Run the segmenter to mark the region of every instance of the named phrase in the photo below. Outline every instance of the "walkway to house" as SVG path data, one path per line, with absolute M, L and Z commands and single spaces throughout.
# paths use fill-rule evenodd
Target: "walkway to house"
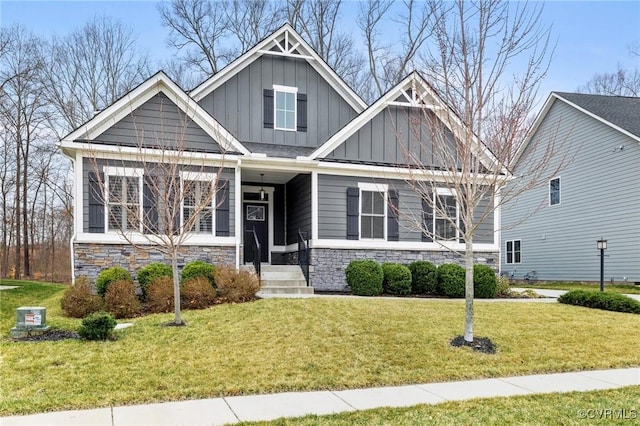
M 103 425 L 107 426 L 136 425 L 216 425 L 232 424 L 241 421 L 265 421 L 285 417 L 296 417 L 311 414 L 321 415 L 383 407 L 402 407 L 420 404 L 435 404 L 448 401 L 466 400 L 476 398 L 501 397 L 545 393 L 611 389 L 640 384 L 640 367 L 632 368 L 535 375 L 464 381 L 336 391 L 294 392 L 276 394 L 243 396 L 128 406 L 121 406 L 88 410 L 69 411 L 0 418 L 2 426 L 37 425 Z

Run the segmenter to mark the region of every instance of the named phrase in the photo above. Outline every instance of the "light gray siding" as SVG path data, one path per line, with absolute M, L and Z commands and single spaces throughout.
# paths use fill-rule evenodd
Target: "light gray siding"
M 164 93 L 160 92 L 149 100 L 126 116 L 96 138 L 95 142 L 114 145 L 141 147 L 175 148 L 193 151 L 206 152 L 220 152 L 220 146 L 202 129 L 182 112 Z
M 515 277 L 521 279 L 526 272 L 535 270 L 540 280 L 570 280 L 599 281 L 599 252 L 596 248 L 596 241 L 602 237 L 608 240 L 605 262 L 605 280 L 622 281 L 625 276 L 628 281 L 640 282 L 640 144 L 635 140 L 556 99 L 532 140 L 532 145 L 545 142 L 544 138 L 553 138 L 557 143 L 566 140 L 563 151 L 556 154 L 556 161 L 560 161 L 566 150 L 573 159 L 558 173 L 561 183 L 561 201 L 559 205 L 548 206 L 548 181 L 541 187 L 527 192 L 502 208 L 502 248 L 501 265 L 502 271 L 509 273 L 515 270 Z M 522 249 L 522 264 L 505 264 L 505 241 L 521 239 Z M 536 164 L 542 152 L 526 152 L 522 164 Z M 515 169 L 515 176 L 519 173 L 521 167 Z M 517 223 L 528 216 L 524 223 Z
M 311 229 L 311 175 L 300 174 L 289 181 L 286 185 L 287 234 L 287 244 L 293 244 L 297 242 L 298 229 L 304 232 L 309 232 Z
M 84 157 L 82 165 L 83 169 L 82 171 L 83 179 L 82 183 L 83 193 L 83 204 L 82 208 L 83 226 L 83 232 L 89 232 L 89 196 L 88 173 L 93 172 L 101 172 L 104 166 L 110 165 L 111 166 L 137 168 L 144 168 L 144 165 L 142 165 L 127 161 L 110 161 L 103 159 L 92 159 Z M 234 184 L 235 174 L 233 169 L 226 168 L 222 172 L 219 178 L 228 180 L 229 184 L 229 236 L 235 235 L 235 195 Z M 215 168 L 208 168 L 201 171 L 208 173 L 214 173 L 219 170 Z M 194 170 L 194 168 L 185 166 L 184 170 Z M 145 166 L 150 169 L 154 166 L 149 163 Z
M 318 226 L 319 238 L 326 239 L 346 239 L 346 212 L 347 204 L 346 195 L 348 187 L 357 187 L 359 183 L 389 183 L 389 188 L 398 191 L 399 199 L 399 240 L 407 242 L 422 242 L 422 231 L 418 226 L 422 219 L 422 203 L 420 198 L 407 182 L 399 180 L 385 180 L 357 177 L 325 175 L 318 175 Z M 474 243 L 494 244 L 493 221 L 493 214 L 491 214 L 486 221 L 480 224 L 474 238 Z M 480 212 L 480 208 L 476 210 Z
M 453 152 L 453 136 L 431 113 L 417 109 L 398 106 L 387 106 L 326 157 L 335 159 L 394 164 L 415 164 L 418 159 L 423 166 L 429 168 L 441 166 L 442 156 L 434 155 L 434 143 L 436 147 L 448 146 L 449 152 Z
M 264 55 L 242 70 L 200 101 L 201 106 L 242 142 L 253 142 L 297 146 L 318 147 L 339 129 L 357 115 L 354 109 L 304 60 L 268 55 Z M 272 89 L 274 85 L 298 87 L 298 93 L 307 94 L 307 132 L 287 131 L 264 128 L 263 105 L 263 89 Z

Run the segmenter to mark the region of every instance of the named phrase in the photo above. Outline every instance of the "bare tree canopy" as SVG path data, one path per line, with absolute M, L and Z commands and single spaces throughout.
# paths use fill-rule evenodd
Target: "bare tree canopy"
M 610 73 L 602 73 L 594 75 L 585 85 L 578 88 L 578 92 L 616 96 L 625 96 L 636 97 L 640 96 L 640 69 L 636 68 L 623 68 L 619 64 L 617 70 Z M 629 52 L 630 56 L 640 60 L 640 44 L 629 45 Z

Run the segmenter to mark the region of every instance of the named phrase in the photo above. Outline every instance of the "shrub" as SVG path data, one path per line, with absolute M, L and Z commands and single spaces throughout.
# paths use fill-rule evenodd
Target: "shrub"
M 238 303 L 250 301 L 256 298 L 256 294 L 260 289 L 260 281 L 255 273 L 247 271 L 238 271 L 232 266 L 223 265 L 215 269 L 214 277 L 217 288 L 219 300 L 226 303 Z
M 438 267 L 437 272 L 439 294 L 454 298 L 461 298 L 465 296 L 465 270 L 462 266 L 455 264 L 443 264 Z
M 559 297 L 558 301 L 562 303 L 619 312 L 632 313 L 640 314 L 640 302 L 622 294 L 609 293 L 605 293 L 597 291 L 579 290 L 572 290 Z
M 149 264 L 140 269 L 137 274 L 138 281 L 140 285 L 141 290 L 143 299 L 146 300 L 147 296 L 148 288 L 152 281 L 159 277 L 167 277 L 171 278 L 173 276 L 172 272 L 172 268 L 168 265 L 159 262 Z
M 181 302 L 185 309 L 201 309 L 206 308 L 214 304 L 216 295 L 216 292 L 207 278 L 202 276 L 197 276 L 183 282 L 181 286 Z
M 112 283 L 109 285 L 105 295 L 105 304 L 106 310 L 115 316 L 115 318 L 130 318 L 138 314 L 139 314 L 141 308 L 140 303 L 135 293 L 135 288 L 133 282 L 125 280 L 121 280 Z
M 382 265 L 383 273 L 383 289 L 386 293 L 396 295 L 405 295 L 411 293 L 411 271 L 405 266 L 398 263 L 385 263 Z
M 113 330 L 116 325 L 116 321 L 113 316 L 108 313 L 100 311 L 91 314 L 82 320 L 82 324 L 77 331 L 80 337 L 87 340 L 106 340 L 112 336 Z
M 429 261 L 415 261 L 408 265 L 411 273 L 412 280 L 411 282 L 412 292 L 416 294 L 436 294 L 437 290 L 437 267 Z
M 90 314 L 101 310 L 103 304 L 102 297 L 92 294 L 92 287 L 87 276 L 81 276 L 76 279 L 76 283 L 66 290 L 61 300 L 61 307 L 67 316 L 75 318 L 83 318 Z
M 505 276 L 501 276 L 497 278 L 497 287 L 496 296 L 500 298 L 505 298 L 512 297 L 514 292 L 510 287 L 510 280 Z
M 99 295 L 104 297 L 110 284 L 114 282 L 123 280 L 133 282 L 131 275 L 128 271 L 121 267 L 111 267 L 100 272 L 100 273 L 96 279 L 96 290 Z
M 481 298 L 495 298 L 498 292 L 496 274 L 492 268 L 486 265 L 475 264 L 473 269 L 474 289 L 474 297 Z
M 381 266 L 376 262 L 372 260 L 355 260 L 350 262 L 345 271 L 347 284 L 349 285 L 353 294 L 364 296 L 373 296 L 380 295 L 383 290 L 383 271 Z
M 186 264 L 182 271 L 181 276 L 181 284 L 193 278 L 198 277 L 205 277 L 215 289 L 215 283 L 213 275 L 215 269 L 214 265 L 204 261 L 200 260 L 196 260 Z
M 150 312 L 157 313 L 172 312 L 174 309 L 174 296 L 173 279 L 166 276 L 159 276 L 152 280 L 147 290 L 147 305 Z

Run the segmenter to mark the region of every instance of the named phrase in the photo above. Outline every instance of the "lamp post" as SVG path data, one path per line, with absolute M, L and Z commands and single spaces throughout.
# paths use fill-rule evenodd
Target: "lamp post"
M 604 293 L 604 252 L 607 248 L 607 240 L 604 240 L 601 236 L 601 239 L 597 241 L 597 247 L 600 251 L 600 291 Z

